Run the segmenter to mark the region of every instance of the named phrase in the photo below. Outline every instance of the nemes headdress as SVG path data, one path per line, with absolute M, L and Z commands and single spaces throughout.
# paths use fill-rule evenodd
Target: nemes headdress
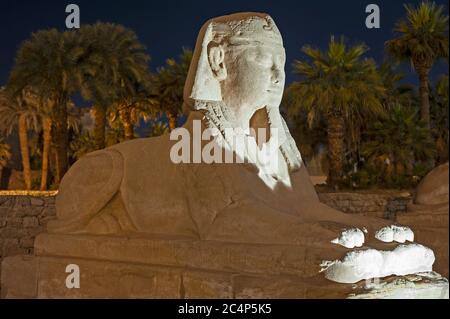
M 256 45 L 283 46 L 282 38 L 280 33 L 272 18 L 266 14 L 256 13 L 247 13 L 245 14 L 237 14 L 215 18 L 208 21 L 203 27 L 200 33 L 197 41 L 196 52 L 194 52 L 194 58 L 198 57 L 197 62 L 197 66 L 191 65 L 190 72 L 196 71 L 195 75 L 190 74 L 191 79 L 187 81 L 185 90 L 185 96 L 193 100 L 210 101 L 222 101 L 219 81 L 214 76 L 210 67 L 208 57 L 208 45 L 212 42 L 219 44 L 225 43 L 229 46 L 248 45 Z M 191 87 L 191 92 L 186 91 Z
M 233 20 L 225 22 L 211 22 L 211 30 L 214 36 L 213 40 L 221 42 L 222 39 L 226 40 L 230 45 L 249 44 L 254 44 L 276 46 L 282 46 L 283 43 L 281 35 L 274 21 L 270 16 L 266 15 L 267 16 L 251 16 L 241 20 Z
M 226 121 L 232 114 L 226 116 L 227 108 L 223 106 L 220 84 L 211 70 L 208 57 L 208 47 L 211 42 L 228 46 L 252 45 L 259 46 L 283 47 L 283 41 L 279 30 L 270 16 L 263 13 L 238 13 L 236 14 L 214 18 L 205 23 L 200 31 L 184 89 L 184 98 L 185 108 L 205 111 L 208 125 L 219 128 L 227 126 Z M 302 158 L 284 120 L 279 112 L 278 106 L 267 109 L 270 128 L 278 128 L 280 149 L 291 171 L 299 169 L 302 163 Z

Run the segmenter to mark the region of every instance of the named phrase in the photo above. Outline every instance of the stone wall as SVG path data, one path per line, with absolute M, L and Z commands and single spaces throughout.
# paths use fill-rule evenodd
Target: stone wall
M 44 231 L 48 220 L 54 218 L 56 214 L 55 209 L 55 196 L 44 196 L 36 197 L 32 196 L 0 195 L 0 265 L 3 258 L 7 256 L 18 255 L 29 255 L 33 253 L 33 248 L 35 236 Z
M 397 214 L 406 212 L 408 203 L 412 203 L 412 196 L 410 192 L 406 191 L 381 191 L 373 192 L 365 191 L 363 192 L 319 192 L 318 194 L 321 201 L 329 206 L 347 213 L 356 214 L 356 213 L 393 220 L 395 220 Z

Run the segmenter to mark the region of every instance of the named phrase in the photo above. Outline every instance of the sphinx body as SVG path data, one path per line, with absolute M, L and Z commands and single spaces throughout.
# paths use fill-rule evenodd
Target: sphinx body
M 193 110 L 184 128 L 192 133 L 193 120 L 201 120 L 204 129 L 223 126 L 248 129 L 257 114 L 266 113 L 256 126 L 278 129 L 276 158 L 280 160 L 279 173 L 268 177 L 272 184 L 268 188 L 266 180 L 261 180 L 261 167 L 251 164 L 174 164 L 170 158 L 170 150 L 174 144 L 167 135 L 156 138 L 142 139 L 124 143 L 91 154 L 77 162 L 63 178 L 57 199 L 57 220 L 49 224 L 49 230 L 56 232 L 82 232 L 104 234 L 115 234 L 131 232 L 179 235 L 235 241 L 274 242 L 301 242 L 309 238 L 305 235 L 319 227 L 323 233 L 321 240 L 328 242 L 350 225 L 379 228 L 386 223 L 378 220 L 357 220 L 320 203 L 300 154 L 278 109 L 284 86 L 284 72 L 285 56 L 281 35 L 269 15 L 257 13 L 246 13 L 215 18 L 207 22 L 200 32 L 185 87 L 185 104 Z
M 328 243 L 339 234 L 339 230 L 352 226 L 379 228 L 387 223 L 383 221 L 352 218 L 321 203 L 311 182 L 304 164 L 290 174 L 291 188 L 280 183 L 274 190 L 269 187 L 257 176 L 258 168 L 250 163 L 174 164 L 169 155 L 175 141 L 171 141 L 168 134 L 155 138 L 139 139 L 119 144 L 109 148 L 89 154 L 75 164 L 63 179 L 56 202 L 58 219 L 49 223 L 48 229 L 52 232 L 107 234 L 123 234 L 131 232 L 185 236 L 203 239 L 216 239 L 239 242 L 274 243 L 303 243 L 314 239 Z M 203 118 L 202 112 L 193 112 L 185 126 L 190 132 L 194 120 Z
M 397 216 L 397 221 L 402 224 L 413 228 L 417 238 L 424 244 L 433 249 L 436 255 L 436 262 L 433 268 L 444 276 L 448 277 L 449 269 L 449 233 L 448 229 L 449 221 L 449 164 L 448 162 L 435 168 L 422 179 L 415 192 L 413 202 L 408 205 L 407 212 Z

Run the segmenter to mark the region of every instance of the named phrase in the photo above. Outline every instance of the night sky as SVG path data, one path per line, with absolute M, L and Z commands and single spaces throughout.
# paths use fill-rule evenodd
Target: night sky
M 15 53 L 21 42 L 29 37 L 31 32 L 48 28 L 65 29 L 65 6 L 73 2 L 80 6 L 82 25 L 98 21 L 119 23 L 134 30 L 145 45 L 152 58 L 150 67 L 153 71 L 170 57 L 177 57 L 181 51 L 182 47 L 193 48 L 198 31 L 204 22 L 211 17 L 242 11 L 256 11 L 269 13 L 274 19 L 283 35 L 288 58 L 286 67 L 287 83 L 295 80 L 291 65 L 294 60 L 303 58 L 299 49 L 307 43 L 324 49 L 331 35 L 345 35 L 350 43 L 364 42 L 371 48 L 367 55 L 381 62 L 384 56 L 383 47 L 385 41 L 392 37 L 395 22 L 404 15 L 403 0 L 348 0 L 344 1 L 318 0 L 312 1 L 258 0 L 184 1 L 173 0 L 169 1 L 106 0 L 44 1 L 28 0 L 2 2 L 0 6 L 0 86 L 6 82 L 10 70 L 14 62 Z M 365 24 L 365 7 L 371 3 L 379 4 L 381 14 L 381 29 L 366 29 Z M 445 61 L 434 66 L 431 76 L 432 81 L 441 73 L 448 73 L 448 66 Z M 448 15 L 448 1 L 437 0 L 436 3 L 445 5 Z M 415 74 L 408 77 L 407 81 L 416 82 Z M 406 0 L 407 3 L 417 4 L 419 1 Z M 410 71 L 410 66 L 405 66 L 406 72 Z

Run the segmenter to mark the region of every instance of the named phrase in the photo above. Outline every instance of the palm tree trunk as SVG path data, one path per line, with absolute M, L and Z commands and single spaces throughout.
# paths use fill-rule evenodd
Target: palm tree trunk
M 177 118 L 172 112 L 168 111 L 167 110 L 166 115 L 169 120 L 169 127 L 170 131 L 173 131 L 176 127 L 177 122 Z
M 65 97 L 61 97 L 55 109 L 54 120 L 54 129 L 55 143 L 57 155 L 57 162 L 58 160 L 57 169 L 57 178 L 56 182 L 59 183 L 68 169 L 68 139 L 67 116 L 67 100 Z
M 59 167 L 58 152 L 57 154 L 56 150 L 53 152 L 55 161 L 54 160 L 55 166 L 55 181 L 57 184 L 61 180 L 61 176 L 60 178 L 59 174 L 61 171 Z
M 43 145 L 42 162 L 41 181 L 40 190 L 46 190 L 47 188 L 48 179 L 49 163 L 49 155 L 51 140 L 51 124 L 52 126 L 51 120 L 48 116 L 43 119 Z
M 408 163 L 406 165 L 406 174 L 410 176 L 414 175 L 413 174 L 414 166 L 412 161 L 408 161 Z
M 391 180 L 394 174 L 394 161 L 390 160 L 386 165 L 385 175 L 386 179 Z
M 28 146 L 28 138 L 27 134 L 28 134 L 25 115 L 20 115 L 19 120 L 19 138 L 23 170 L 23 174 L 25 185 L 26 190 L 31 190 L 31 177 L 30 158 Z
M 327 184 L 333 187 L 337 188 L 342 179 L 343 173 L 344 159 L 345 145 L 344 141 L 345 131 L 345 126 L 343 117 L 341 116 L 330 115 L 328 118 L 328 132 L 327 130 L 328 143 L 329 171 Z
M 428 76 L 429 70 L 424 68 L 420 68 L 418 69 L 419 77 L 419 89 L 421 105 L 421 120 L 425 122 L 427 128 L 430 128 L 430 110 L 429 93 L 429 89 Z
M 105 144 L 106 137 L 105 139 L 106 121 L 106 111 L 104 107 L 95 104 L 94 108 L 95 112 L 94 137 L 95 143 L 95 147 L 97 150 L 105 148 Z
M 397 176 L 399 177 L 405 175 L 405 169 L 404 165 L 400 162 L 397 162 L 395 166 L 396 177 Z
M 130 111 L 128 108 L 124 108 L 119 111 L 119 115 L 123 124 L 124 128 L 124 139 L 126 140 L 130 140 L 134 138 L 134 128 L 131 120 L 131 116 Z

